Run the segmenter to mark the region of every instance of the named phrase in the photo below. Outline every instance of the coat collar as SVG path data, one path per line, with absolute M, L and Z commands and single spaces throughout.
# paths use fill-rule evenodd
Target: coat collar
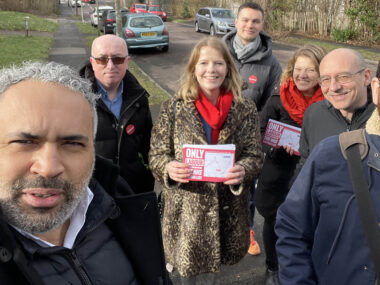
M 368 134 L 380 136 L 380 117 L 377 108 L 373 111 L 373 112 L 371 116 L 368 120 L 365 128 Z
M 185 127 L 189 128 L 188 133 L 193 133 L 197 138 L 197 143 L 202 144 L 208 144 L 208 143 L 204 127 L 201 121 L 199 113 L 193 101 L 183 102 L 184 109 L 183 107 L 184 120 L 190 122 L 194 122 L 194 124 L 189 124 Z M 218 140 L 218 144 L 223 144 L 228 143 L 231 136 L 235 131 L 236 127 L 242 124 L 242 120 L 245 116 L 239 115 L 239 112 L 245 111 L 241 103 L 233 101 L 228 115 L 224 124 L 220 131 Z

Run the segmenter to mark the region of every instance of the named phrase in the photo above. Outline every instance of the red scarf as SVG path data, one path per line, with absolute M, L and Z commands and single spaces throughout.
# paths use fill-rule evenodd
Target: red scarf
M 303 118 L 305 110 L 312 104 L 319 101 L 324 100 L 324 97 L 319 86 L 316 92 L 311 97 L 307 96 L 304 96 L 302 92 L 298 90 L 293 80 L 294 79 L 288 79 L 286 83 L 281 84 L 280 93 L 280 97 L 283 105 L 286 110 L 292 119 L 302 127 Z
M 212 130 L 211 136 L 212 138 L 212 144 L 216 144 L 218 140 L 219 132 L 229 112 L 233 99 L 233 94 L 231 91 L 226 93 L 225 94 L 223 90 L 219 95 L 215 107 L 211 102 L 204 94 L 200 88 L 199 90 L 199 98 L 195 101 L 195 105 L 200 114 L 209 125 L 211 126 Z

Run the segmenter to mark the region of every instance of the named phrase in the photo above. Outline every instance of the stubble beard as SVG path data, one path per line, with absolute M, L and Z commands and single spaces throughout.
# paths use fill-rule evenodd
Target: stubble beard
M 80 183 L 74 184 L 66 180 L 55 178 L 45 178 L 40 176 L 33 179 L 20 178 L 13 182 L 10 187 L 10 190 L 6 189 L 3 184 L 0 191 L 11 191 L 11 198 L 4 200 L 0 200 L 0 205 L 5 221 L 14 226 L 26 232 L 33 234 L 42 234 L 53 230 L 67 221 L 71 216 L 78 205 L 85 195 L 88 184 L 92 173 L 92 168 L 90 174 L 84 179 Z M 64 192 L 64 200 L 62 204 L 53 208 L 33 208 L 21 204 L 22 190 L 27 188 L 47 188 L 62 189 Z

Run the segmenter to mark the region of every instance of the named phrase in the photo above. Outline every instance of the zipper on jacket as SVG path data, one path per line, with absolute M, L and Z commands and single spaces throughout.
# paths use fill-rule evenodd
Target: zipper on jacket
M 78 275 L 80 280 L 83 285 L 92 285 L 92 282 L 91 282 L 89 277 L 82 264 L 77 257 L 76 253 L 73 250 L 68 253 L 68 257 L 74 266 L 74 270 L 77 274 Z

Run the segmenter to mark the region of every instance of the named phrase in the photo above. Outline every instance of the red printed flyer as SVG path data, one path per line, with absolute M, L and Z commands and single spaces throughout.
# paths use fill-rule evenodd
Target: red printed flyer
M 294 154 L 300 156 L 299 149 L 299 143 L 301 131 L 301 128 L 295 127 L 275 120 L 269 119 L 263 139 L 263 143 L 272 147 L 279 148 L 283 145 L 287 145 L 291 146 L 294 150 Z
M 182 149 L 183 155 L 183 162 L 190 165 L 192 172 L 191 176 L 189 180 L 194 181 L 222 182 L 226 181 L 225 177 L 227 176 L 228 170 L 234 166 L 235 162 L 235 145 L 231 144 L 223 145 L 195 145 L 185 144 Z

